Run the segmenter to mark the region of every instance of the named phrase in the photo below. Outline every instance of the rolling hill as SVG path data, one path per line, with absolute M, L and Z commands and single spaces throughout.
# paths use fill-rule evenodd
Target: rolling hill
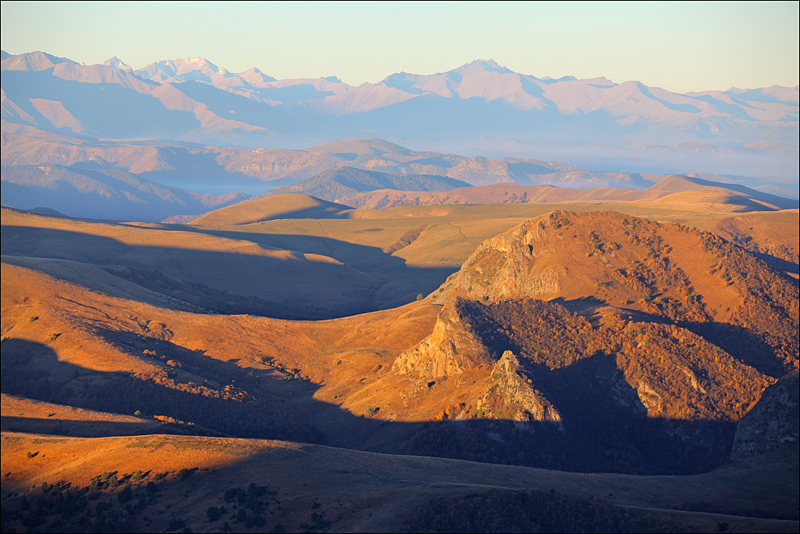
M 793 433 L 765 434 L 751 457 L 730 458 L 760 428 L 786 425 L 793 412 L 772 410 L 798 369 L 798 287 L 785 271 L 795 269 L 797 210 L 713 211 L 703 202 L 677 207 L 652 201 L 427 205 L 358 210 L 293 193 L 224 207 L 188 225 L 76 220 L 4 209 L 2 213 L 2 348 L 4 528 L 90 529 L 114 520 L 131 530 L 238 529 L 434 530 L 482 509 L 485 530 L 494 530 L 490 503 L 515 512 L 519 530 L 577 528 L 572 521 L 601 517 L 616 530 L 754 530 L 797 530 L 797 448 L 778 443 Z M 664 198 L 696 184 L 676 177 L 651 194 Z M 726 231 L 735 243 L 707 231 Z
M 478 191 L 453 195 L 425 195 L 389 192 L 368 194 L 358 193 L 348 199 L 349 205 L 374 208 L 447 202 L 502 202 L 522 198 L 542 201 L 597 200 L 601 201 L 648 200 L 662 196 L 665 190 L 641 197 L 630 191 L 645 190 L 668 176 L 625 172 L 601 172 L 534 159 L 470 157 L 427 151 L 415 151 L 377 139 L 349 139 L 299 150 L 219 148 L 186 143 L 151 140 L 114 141 L 64 136 L 4 121 L 2 139 L 3 176 L 34 174 L 39 166 L 67 166 L 71 172 L 112 174 L 126 171 L 151 188 L 180 188 L 203 193 L 205 198 L 241 192 L 258 197 L 277 185 L 290 187 L 271 193 L 302 192 L 330 200 L 338 198 L 330 192 L 305 182 L 311 189 L 298 190 L 290 185 L 342 167 L 387 174 L 422 175 L 460 180 L 471 185 L 507 184 L 505 188 L 483 189 L 492 193 L 478 195 Z M 788 183 L 703 174 L 701 179 L 691 172 L 681 191 L 724 188 L 723 195 L 706 195 L 705 204 L 732 205 L 742 195 L 749 198 L 764 194 L 768 205 L 785 207 L 785 200 L 768 192 L 775 191 L 784 198 L 797 196 Z M 186 222 L 208 211 L 211 206 L 193 211 L 179 209 L 168 214 L 145 203 L 138 203 L 140 211 L 136 219 L 153 221 L 179 215 L 169 221 Z M 47 191 L 27 188 L 6 198 L 48 201 Z M 386 189 L 429 188 L 418 183 L 405 185 L 384 183 Z M 516 188 L 512 184 L 555 186 L 558 190 Z M 682 198 L 678 195 L 671 204 L 701 201 L 692 197 Z M 25 209 L 33 206 L 4 200 L 8 206 Z M 88 213 L 70 213 L 75 216 L 95 216 Z M 758 208 L 746 203 L 740 209 Z M 585 193 L 574 191 L 588 189 L 598 190 Z M 744 188 L 743 183 L 759 189 Z M 371 187 L 380 187 L 376 181 Z
M 294 150 L 225 148 L 155 140 L 109 141 L 61 135 L 3 121 L 2 162 L 4 166 L 51 164 L 66 166 L 102 166 L 127 170 L 149 180 L 185 188 L 218 192 L 224 184 L 230 192 L 236 189 L 260 196 L 266 187 L 293 183 L 342 166 L 396 174 L 418 174 L 444 176 L 474 185 L 497 183 L 549 184 L 577 187 L 605 186 L 614 187 L 645 187 L 658 178 L 634 173 L 600 172 L 533 159 L 510 158 L 494 159 L 477 156 L 467 157 L 428 151 L 414 151 L 395 144 L 375 139 L 348 139 L 329 144 Z
M 797 201 L 765 193 L 739 185 L 703 180 L 684 176 L 671 175 L 662 178 L 656 183 L 644 189 L 610 188 L 577 189 L 549 186 L 528 186 L 512 184 L 500 184 L 452 189 L 444 192 L 430 193 L 406 191 L 379 190 L 352 194 L 346 199 L 348 204 L 359 208 L 382 209 L 404 206 L 461 204 L 520 203 L 617 202 L 651 202 L 655 205 L 671 206 L 677 209 L 702 209 L 714 211 L 729 211 L 733 212 L 795 209 L 799 206 Z
M 348 206 L 331 202 L 300 193 L 287 193 L 277 197 L 273 196 L 251 199 L 250 201 L 212 211 L 193 221 L 193 225 L 243 225 L 279 219 L 328 219 L 349 218 L 353 209 Z
M 633 389 L 639 397 L 627 417 L 669 418 L 690 424 L 722 424 L 713 440 L 722 440 L 769 382 L 796 366 L 797 289 L 793 283 L 746 252 L 715 237 L 680 225 L 657 223 L 607 212 L 553 213 L 529 221 L 483 243 L 431 297 L 433 304 L 412 304 L 434 333 L 417 331 L 422 344 L 414 348 L 400 327 L 378 327 L 395 337 L 393 352 L 380 349 L 366 327 L 340 326 L 365 321 L 357 316 L 330 322 L 328 334 L 301 335 L 311 346 L 285 347 L 278 353 L 255 348 L 273 338 L 273 320 L 258 319 L 265 329 L 247 352 L 267 356 L 325 386 L 315 396 L 351 413 L 389 421 L 425 421 L 489 415 L 568 423 L 562 412 L 569 402 L 552 400 L 536 380 L 553 380 L 535 369 L 522 370 L 526 359 L 579 374 L 563 380 L 582 380 L 583 372 L 607 373 L 610 385 L 623 378 L 629 382 L 616 397 L 593 401 L 590 405 L 619 404 Z M 356 306 L 358 284 L 376 283 L 366 275 L 304 253 L 308 267 L 302 267 L 300 253 L 265 249 L 256 233 L 248 240 L 220 237 L 227 232 L 199 224 L 195 230 L 59 222 L 62 235 L 46 228 L 54 223 L 50 217 L 5 213 L 3 231 L 5 293 L 10 312 L 4 312 L 15 328 L 43 328 L 41 319 L 22 326 L 18 312 L 44 317 L 55 313 L 17 308 L 23 290 L 29 300 L 60 306 L 54 296 L 67 289 L 31 293 L 30 273 L 45 272 L 114 296 L 150 309 L 148 321 L 128 319 L 123 328 L 118 311 L 105 313 L 103 330 L 145 332 L 168 343 L 158 350 L 183 354 L 177 346 L 194 336 L 193 315 L 207 306 L 230 307 L 261 304 L 266 314 L 285 313 L 312 314 L 325 303 L 341 312 L 345 303 Z M 340 389 L 354 377 L 349 367 L 340 374 L 334 362 L 353 357 L 366 349 L 361 365 L 376 367 L 372 378 L 351 392 Z M 568 358 L 562 363 L 546 363 L 525 343 L 563 328 L 566 334 L 546 351 Z M 351 349 L 337 348 L 339 340 L 319 354 L 331 354 L 309 368 L 305 351 L 356 327 Z M 520 390 L 520 402 L 491 393 L 518 383 L 519 373 L 533 380 L 535 391 Z M 305 219 L 316 224 L 329 220 L 331 225 L 387 224 L 391 219 Z M 664 364 L 687 370 L 687 382 L 661 382 Z M 180 364 L 199 377 L 189 380 L 201 384 L 203 364 L 193 356 Z M 543 318 L 536 330 L 515 338 L 532 325 L 518 322 L 529 313 Z M 662 361 L 636 371 L 626 366 L 646 360 L 655 353 Z M 76 286 L 71 301 L 101 298 Z M 396 323 L 397 310 L 387 309 L 375 318 Z M 217 315 L 198 315 L 205 326 L 225 320 Z M 508 369 L 503 388 L 492 386 L 501 368 Z M 298 225 L 302 218 L 253 224 Z M 351 235 L 385 239 L 381 232 L 355 232 Z M 422 236 L 387 257 L 421 245 Z M 301 322 L 279 327 L 303 332 L 308 326 Z M 169 250 L 169 263 L 158 263 L 160 250 Z M 540 309 L 532 297 L 556 302 Z M 58 240 L 73 241 L 69 257 Z M 259 268 L 262 277 L 238 275 Z M 519 304 L 495 310 L 501 300 Z M 246 299 L 254 291 L 261 291 L 260 301 Z M 687 384 L 701 396 L 685 396 Z M 606 361 L 609 352 L 618 354 L 616 363 Z M 651 339 L 652 349 L 641 350 L 645 339 Z M 432 382 L 421 397 L 418 386 Z M 291 303 L 276 298 L 282 290 Z M 182 249 L 190 239 L 194 249 Z M 749 384 L 741 392 L 734 384 Z M 738 391 L 735 403 L 727 395 Z M 250 285 L 236 289 L 241 280 Z

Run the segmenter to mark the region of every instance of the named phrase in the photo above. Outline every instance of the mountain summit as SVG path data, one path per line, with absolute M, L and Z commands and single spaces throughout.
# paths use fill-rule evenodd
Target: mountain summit
M 104 62 L 103 65 L 127 71 L 132 71 L 133 69 L 128 65 L 118 58 L 117 56 L 113 56 Z
M 152 80 L 161 83 L 165 83 L 171 80 L 176 81 L 193 81 L 213 82 L 215 78 L 231 76 L 226 70 L 218 67 L 206 59 L 201 57 L 193 57 L 185 59 L 157 61 L 135 72 L 144 79 Z

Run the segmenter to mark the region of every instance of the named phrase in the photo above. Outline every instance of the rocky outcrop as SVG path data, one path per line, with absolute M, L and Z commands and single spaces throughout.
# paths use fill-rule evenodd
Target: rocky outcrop
M 550 422 L 555 423 L 559 429 L 563 430 L 560 413 L 544 396 L 541 392 L 534 388 L 532 381 L 525 373 L 517 358 L 512 351 L 505 351 L 502 356 L 491 369 L 491 382 L 487 392 L 477 403 L 477 408 L 483 411 L 492 412 L 496 417 L 501 410 L 506 417 L 515 421 L 527 421 Z
M 766 389 L 758 403 L 738 424 L 731 452 L 731 461 L 761 454 L 777 448 L 786 443 L 797 443 L 800 436 L 798 427 L 799 411 L 798 371 L 787 375 L 773 385 Z
M 527 221 L 512 229 L 482 243 L 464 264 L 455 281 L 456 287 L 466 290 L 472 298 L 498 300 L 523 297 L 541 298 L 555 294 L 560 290 L 560 282 L 564 275 L 563 269 L 545 262 L 538 267 L 534 261 L 538 258 L 553 256 L 556 251 L 548 240 L 564 222 L 562 212 L 554 212 Z
M 409 374 L 418 378 L 435 379 L 446 376 L 453 376 L 480 365 L 490 366 L 492 361 L 489 352 L 477 337 L 465 327 L 458 313 L 455 303 L 446 305 L 437 319 L 432 333 L 415 346 L 399 355 L 393 364 L 392 371 L 401 375 Z
M 500 357 L 484 344 L 467 317 L 471 308 L 463 306 L 463 301 L 455 300 L 447 305 L 440 314 L 431 334 L 415 346 L 398 356 L 391 370 L 398 375 L 409 375 L 416 380 L 432 380 L 460 375 L 469 370 L 479 370 L 478 374 L 472 376 L 481 384 L 468 403 L 474 408 L 467 417 L 508 419 L 520 422 L 552 422 L 562 431 L 561 415 L 552 403 L 534 386 L 517 357 L 512 351 L 506 350 Z

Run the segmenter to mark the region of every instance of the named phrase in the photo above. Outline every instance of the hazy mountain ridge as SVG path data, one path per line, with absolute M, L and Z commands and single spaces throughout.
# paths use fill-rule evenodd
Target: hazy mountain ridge
M 234 75 L 203 58 L 159 61 L 139 70 L 130 70 L 116 60 L 103 65 L 86 66 L 38 52 L 6 57 L 2 69 L 14 75 L 3 77 L 3 119 L 55 131 L 72 132 L 101 137 L 155 137 L 237 145 L 260 144 L 271 139 L 283 139 L 282 144 L 308 144 L 308 139 L 360 137 L 369 129 L 402 139 L 426 137 L 431 141 L 476 139 L 483 136 L 521 140 L 525 142 L 550 142 L 644 144 L 695 141 L 739 145 L 766 140 L 794 145 L 798 144 L 798 88 L 773 87 L 760 89 L 698 92 L 681 95 L 633 81 L 617 84 L 605 79 L 578 80 L 570 77 L 553 80 L 515 73 L 490 61 L 478 60 L 444 73 L 430 75 L 394 74 L 380 82 L 352 87 L 334 78 L 275 80 L 255 69 Z M 150 118 L 160 127 L 131 119 L 110 129 L 97 114 L 86 111 L 80 100 L 91 94 L 94 106 L 105 115 L 119 115 L 123 102 L 148 108 Z M 84 87 L 84 83 L 113 85 L 115 97 Z M 61 103 L 63 108 L 49 113 L 42 104 L 31 104 L 31 98 Z M 140 99 L 144 95 L 157 101 Z
M 223 148 L 154 140 L 132 141 L 95 140 L 58 135 L 33 128 L 4 122 L 2 141 L 2 162 L 4 166 L 41 164 L 48 163 L 67 166 L 78 164 L 107 165 L 121 168 L 154 180 L 190 188 L 194 184 L 201 186 L 221 182 L 236 184 L 282 181 L 299 181 L 337 167 L 344 166 L 396 174 L 423 174 L 444 176 L 476 185 L 495 183 L 509 183 L 567 185 L 579 187 L 628 185 L 643 188 L 660 179 L 659 175 L 617 172 L 599 172 L 536 159 L 509 158 L 495 159 L 478 156 L 467 157 L 430 151 L 415 151 L 379 139 L 349 139 L 298 150 Z
M 144 180 L 137 175 L 119 169 L 67 167 L 55 165 L 39 165 L 35 166 L 14 166 L 2 168 L 2 190 L 3 206 L 27 209 L 45 207 L 56 210 L 68 216 L 100 219 L 160 221 L 172 215 L 196 215 L 245 200 L 249 196 L 239 193 L 214 196 L 201 194 Z
M 340 167 L 332 170 L 325 171 L 315 176 L 301 181 L 293 185 L 278 187 L 268 192 L 264 197 L 292 193 L 299 193 L 309 195 L 324 200 L 350 205 L 359 193 L 377 190 L 422 191 L 446 191 L 462 187 L 469 187 L 468 183 L 459 180 L 438 176 L 410 174 L 392 174 L 383 172 L 362 170 L 349 167 Z
M 534 160 L 471 158 L 427 152 L 417 152 L 376 140 L 350 140 L 300 151 L 225 149 L 146 143 L 92 143 L 41 132 L 29 141 L 4 135 L 6 162 L 37 158 L 73 162 L 70 167 L 55 165 L 10 165 L 2 167 L 4 205 L 22 209 L 48 207 L 72 216 L 186 223 L 218 207 L 247 199 L 245 194 L 204 195 L 143 179 L 150 176 L 174 183 L 191 172 L 193 177 L 206 173 L 206 187 L 231 190 L 241 188 L 259 194 L 264 188 L 253 174 L 282 175 L 281 181 L 288 180 L 287 173 L 299 178 L 327 166 L 333 167 L 289 186 L 274 188 L 259 198 L 298 192 L 357 208 L 386 209 L 391 207 L 443 204 L 562 202 L 651 202 L 682 208 L 704 205 L 717 211 L 742 212 L 797 208 L 797 202 L 741 186 L 694 177 L 646 175 L 623 173 L 600 173 Z M 496 179 L 495 185 L 471 187 L 466 182 L 448 177 L 444 174 L 478 176 L 477 184 Z M 561 187 L 520 185 L 514 182 L 556 184 Z M 442 174 L 422 175 L 413 172 L 417 168 Z M 386 173 L 374 169 L 412 171 L 405 174 Z M 118 168 L 126 166 L 141 173 L 136 175 Z M 574 189 L 595 184 L 617 186 Z M 57 146 L 50 143 L 49 136 L 56 136 Z M 45 179 L 48 169 L 59 171 Z M 42 147 L 49 147 L 42 156 Z
M 243 191 L 251 195 L 259 195 L 276 182 L 281 185 L 309 178 L 327 170 L 342 166 L 398 174 L 422 174 L 444 176 L 476 185 L 497 183 L 542 184 L 574 188 L 611 187 L 618 188 L 645 189 L 666 175 L 619 172 L 599 172 L 537 159 L 508 158 L 496 159 L 478 156 L 468 157 L 431 151 L 417 151 L 376 139 L 349 139 L 299 150 L 217 148 L 182 142 L 170 142 L 154 140 L 114 141 L 66 136 L 3 121 L 2 146 L 2 162 L 3 166 L 49 164 L 68 166 L 74 165 L 123 169 L 150 180 L 172 186 L 218 194 Z M 747 181 L 741 178 L 695 173 L 698 177 L 718 182 L 738 181 L 792 197 L 792 192 L 785 189 L 783 182 L 776 182 L 765 186 L 763 181 Z

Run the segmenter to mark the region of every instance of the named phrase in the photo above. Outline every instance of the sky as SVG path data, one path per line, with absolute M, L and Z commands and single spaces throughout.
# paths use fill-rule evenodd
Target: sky
M 434 3 L 347 2 L 337 3 L 89 2 L 1 2 L 0 46 L 11 55 L 39 50 L 88 64 L 101 63 L 113 55 L 137 69 L 155 61 L 200 56 L 232 72 L 241 72 L 255 66 L 275 79 L 334 76 L 349 84 L 375 83 L 396 72 L 427 74 L 447 71 L 477 59 L 491 59 L 515 72 L 535 76 L 591 78 L 603 76 L 617 83 L 632 80 L 678 92 L 797 85 L 800 45 L 798 2 L 688 2 L 554 3 L 540 2 Z

